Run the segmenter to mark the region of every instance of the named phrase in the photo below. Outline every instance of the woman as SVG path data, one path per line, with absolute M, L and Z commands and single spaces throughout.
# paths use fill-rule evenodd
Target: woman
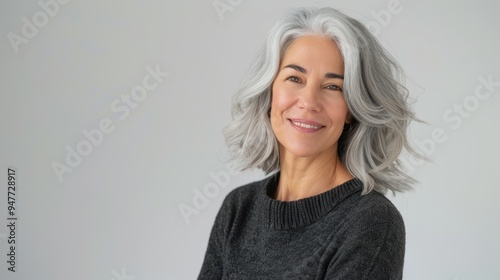
M 397 64 L 362 24 L 331 8 L 302 8 L 290 10 L 272 29 L 266 44 L 256 58 L 248 76 L 233 99 L 233 121 L 224 131 L 227 143 L 241 170 L 259 167 L 271 176 L 238 188 L 229 193 L 222 204 L 213 227 L 199 279 L 402 279 L 405 248 L 405 231 L 403 219 L 397 209 L 383 194 L 389 190 L 394 192 L 408 190 L 415 181 L 403 172 L 402 167 L 397 159 L 403 148 L 418 156 L 408 143 L 406 130 L 411 120 L 415 118 L 407 103 L 407 91 L 398 80 L 402 73 Z

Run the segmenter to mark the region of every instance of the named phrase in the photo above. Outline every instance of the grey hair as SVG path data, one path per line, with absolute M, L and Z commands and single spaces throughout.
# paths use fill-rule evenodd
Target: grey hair
M 410 107 L 408 90 L 403 86 L 404 76 L 402 69 L 392 56 L 385 50 L 374 36 L 358 21 L 332 8 L 292 8 L 275 25 L 270 31 L 265 45 L 261 48 L 250 67 L 249 72 L 242 82 L 233 98 L 232 113 L 233 121 L 223 131 L 233 162 L 240 171 L 260 167 L 267 175 L 280 169 L 278 143 L 271 127 L 269 116 L 272 84 L 278 72 L 281 58 L 289 45 L 297 38 L 307 35 L 327 36 L 335 42 L 341 51 L 344 62 L 344 96 L 350 112 L 350 125 L 342 134 L 338 143 L 338 156 L 353 176 L 359 178 L 364 184 L 363 195 L 373 190 L 384 194 L 390 189 L 393 193 L 409 190 L 417 181 L 406 173 L 403 165 L 398 158 L 404 148 L 416 158 L 424 158 L 410 144 L 407 137 L 407 128 L 412 120 L 419 121 Z

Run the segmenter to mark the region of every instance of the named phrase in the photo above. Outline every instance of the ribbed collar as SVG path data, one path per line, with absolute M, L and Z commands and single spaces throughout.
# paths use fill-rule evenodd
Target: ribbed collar
M 305 226 L 314 223 L 330 211 L 340 202 L 347 197 L 357 192 L 362 191 L 363 186 L 361 181 L 356 178 L 350 180 L 330 190 L 314 196 L 294 201 L 279 201 L 270 196 L 275 193 L 279 180 L 280 171 L 265 180 L 265 185 L 261 190 L 260 197 L 262 216 L 268 227 L 272 229 L 281 230 L 293 229 Z

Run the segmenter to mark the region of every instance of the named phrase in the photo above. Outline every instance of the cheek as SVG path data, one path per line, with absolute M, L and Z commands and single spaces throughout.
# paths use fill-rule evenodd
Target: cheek
M 284 122 L 286 117 L 286 113 L 287 109 L 291 107 L 294 103 L 290 100 L 291 95 L 287 91 L 280 87 L 274 86 L 272 88 L 271 107 L 270 116 L 270 120 L 271 126 L 276 136 L 280 135 L 283 128 Z
M 276 111 L 277 110 L 280 102 L 281 94 L 278 88 L 273 87 L 272 91 L 271 106 L 271 110 L 272 110 Z
M 336 116 L 340 118 L 345 119 L 348 117 L 349 113 L 348 105 L 347 104 L 344 98 L 339 96 L 338 99 L 332 100 L 330 107 Z
M 345 119 L 343 120 L 346 121 L 349 114 L 349 111 L 347 105 L 344 103 L 340 104 L 338 104 L 337 110 L 338 112 L 339 118 Z
M 293 95 L 292 95 L 285 89 L 278 87 L 273 87 L 273 91 L 271 103 L 271 115 L 274 111 L 274 113 L 279 115 L 285 111 L 289 108 L 294 105 Z
M 326 103 L 324 108 L 327 108 L 327 114 L 329 118 L 336 128 L 337 127 L 343 127 L 346 121 L 348 121 L 349 111 L 346 103 L 342 100 L 337 100 L 337 101 L 327 104 Z

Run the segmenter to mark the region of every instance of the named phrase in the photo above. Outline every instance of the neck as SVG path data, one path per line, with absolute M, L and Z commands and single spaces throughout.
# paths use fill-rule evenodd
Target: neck
M 323 153 L 319 155 L 308 157 L 298 157 L 284 151 L 280 155 L 280 176 L 275 198 L 282 201 L 291 201 L 314 196 L 329 190 L 353 178 L 347 169 L 339 159 L 336 150 L 332 153 Z

